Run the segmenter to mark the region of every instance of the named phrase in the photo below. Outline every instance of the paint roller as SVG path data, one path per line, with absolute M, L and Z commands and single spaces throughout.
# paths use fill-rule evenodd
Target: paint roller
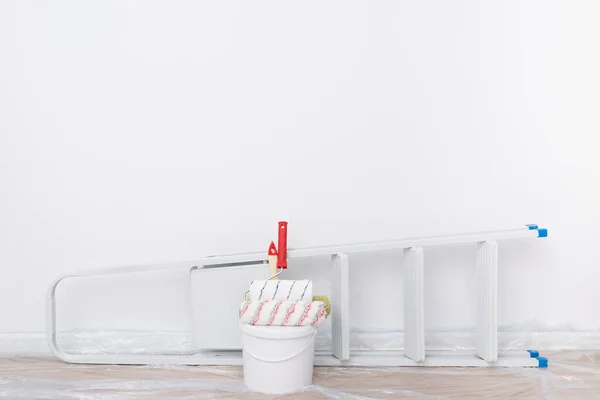
M 329 317 L 331 310 L 331 304 L 328 296 L 313 296 L 312 280 L 279 280 L 278 277 L 287 267 L 287 232 L 288 224 L 285 220 L 278 223 L 278 247 L 271 241 L 268 251 L 268 257 L 270 276 L 269 280 L 260 280 L 252 281 L 248 290 L 244 296 L 244 300 L 260 303 L 267 302 L 302 302 L 306 303 L 315 302 L 321 302 L 325 311 L 325 317 Z

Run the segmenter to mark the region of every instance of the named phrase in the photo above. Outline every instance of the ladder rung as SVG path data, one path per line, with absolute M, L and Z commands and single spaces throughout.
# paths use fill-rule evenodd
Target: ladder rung
M 477 256 L 477 315 L 476 338 L 476 354 L 485 361 L 492 362 L 496 361 L 498 357 L 497 342 L 497 274 L 498 250 L 496 241 L 486 241 L 478 243 Z
M 424 268 L 424 256 L 422 247 L 416 247 L 404 250 L 404 338 L 405 353 L 406 357 L 418 362 L 424 361 L 425 357 L 424 330 L 424 315 L 423 292 Z
M 332 265 L 332 297 L 331 301 L 332 305 L 331 315 L 332 323 L 332 345 L 334 357 L 342 361 L 349 361 L 350 353 L 350 335 L 349 312 L 349 279 L 348 254 L 334 254 L 331 259 Z

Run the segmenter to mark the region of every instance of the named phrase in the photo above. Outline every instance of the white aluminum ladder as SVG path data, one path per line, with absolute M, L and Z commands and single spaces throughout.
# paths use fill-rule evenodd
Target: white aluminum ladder
M 348 244 L 308 248 L 288 249 L 287 258 L 294 259 L 321 256 L 331 256 L 332 294 L 331 298 L 332 346 L 331 353 L 316 352 L 315 366 L 457 366 L 480 367 L 499 366 L 546 367 L 548 361 L 535 350 L 499 353 L 497 346 L 498 247 L 496 241 L 508 239 L 542 238 L 547 236 L 547 230 L 534 225 L 526 225 L 521 228 L 504 230 Z M 477 305 L 476 352 L 432 352 L 425 349 L 424 313 L 423 294 L 425 247 L 477 242 Z M 404 261 L 404 351 L 351 351 L 350 343 L 349 301 L 350 297 L 349 276 L 349 254 L 363 252 L 375 252 L 384 250 L 402 250 Z M 89 364 L 115 364 L 242 365 L 241 351 L 202 350 L 183 354 L 73 354 L 62 351 L 57 344 L 55 292 L 59 283 L 68 278 L 142 272 L 152 270 L 173 269 L 173 267 L 127 267 L 96 270 L 62 276 L 51 285 L 47 299 L 47 337 L 49 346 L 54 355 L 66 362 Z M 204 268 L 217 268 L 268 263 L 266 252 L 249 253 L 208 257 L 180 268 L 190 272 Z

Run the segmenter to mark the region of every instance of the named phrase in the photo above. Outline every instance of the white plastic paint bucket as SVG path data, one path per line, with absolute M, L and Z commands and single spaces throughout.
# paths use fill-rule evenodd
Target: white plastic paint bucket
M 315 340 L 317 328 L 312 326 L 291 327 L 279 326 L 254 326 L 246 324 L 240 324 L 240 338 L 243 350 L 243 372 L 245 385 L 252 390 L 263 393 L 280 394 L 298 391 L 312 384 Z

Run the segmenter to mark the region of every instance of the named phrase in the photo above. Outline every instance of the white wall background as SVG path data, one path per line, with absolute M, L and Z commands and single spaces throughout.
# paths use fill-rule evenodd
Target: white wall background
M 550 228 L 550 239 L 500 243 L 500 325 L 537 321 L 553 326 L 563 324 L 591 330 L 600 326 L 598 228 L 600 224 L 600 163 L 599 159 L 600 103 L 599 3 L 594 1 L 446 1 L 220 2 L 166 1 L 42 2 L 7 0 L 0 2 L 0 332 L 43 331 L 45 290 L 53 278 L 68 271 L 98 267 L 195 259 L 210 254 L 266 249 L 279 219 L 290 220 L 290 247 L 508 227 L 534 222 Z M 74 324 L 166 329 L 186 327 L 185 313 L 177 308 L 187 300 L 177 285 L 183 277 L 153 275 L 124 282 L 107 281 L 77 290 L 66 285 L 61 300 Z M 467 246 L 426 252 L 426 321 L 429 329 L 468 327 L 474 325 L 474 256 Z M 394 286 L 401 274 L 394 257 L 352 258 L 353 326 L 395 328 L 401 327 L 400 291 Z M 326 263 L 317 261 L 302 270 L 291 268 L 290 276 L 323 276 Z M 323 293 L 328 290 L 326 281 L 319 280 Z

